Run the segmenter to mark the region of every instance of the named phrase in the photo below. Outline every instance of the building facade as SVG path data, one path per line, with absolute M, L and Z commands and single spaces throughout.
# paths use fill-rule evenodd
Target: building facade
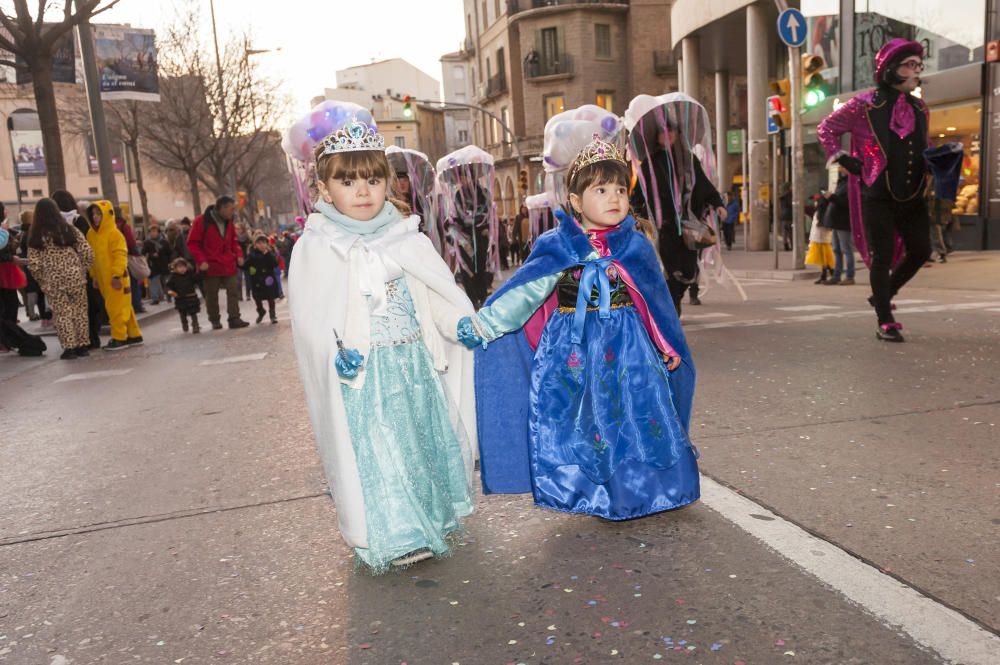
M 3 120 L 4 140 L 0 140 L 0 199 L 5 205 L 8 216 L 13 221 L 22 209 L 32 209 L 38 200 L 49 195 L 41 136 L 37 123 L 34 98 L 30 85 L 16 85 L 12 83 L 0 83 L 0 114 Z M 94 201 L 103 197 L 95 152 L 88 136 L 72 131 L 68 123 L 64 123 L 61 135 L 67 188 L 81 201 Z M 150 214 L 154 219 L 163 220 L 191 216 L 195 213 L 186 177 L 163 172 L 143 162 L 143 178 Z M 131 195 L 134 215 L 141 214 L 136 186 L 127 182 L 122 146 L 111 146 L 119 202 L 128 203 Z M 81 84 L 55 83 L 58 107 L 63 115 L 68 107 L 85 108 L 86 103 Z M 203 204 L 213 198 L 206 190 L 201 193 Z
M 595 0 L 464 0 L 469 71 L 473 85 L 473 103 L 488 111 L 472 113 L 472 140 L 492 154 L 497 162 L 494 194 L 501 217 L 513 217 L 525 196 L 542 192 L 543 173 L 541 163 L 544 125 L 556 113 L 586 104 L 595 104 L 622 115 L 633 97 L 642 93 L 657 95 L 678 89 L 678 71 L 671 51 L 667 46 L 670 33 L 670 0 L 621 0 L 606 2 Z M 521 182 L 527 182 L 526 190 L 519 187 Z
M 458 51 L 441 56 L 443 101 L 447 104 L 469 105 L 472 99 L 471 66 L 471 55 L 464 47 Z M 472 111 L 467 108 L 453 107 L 444 112 L 446 143 L 446 154 L 472 143 Z

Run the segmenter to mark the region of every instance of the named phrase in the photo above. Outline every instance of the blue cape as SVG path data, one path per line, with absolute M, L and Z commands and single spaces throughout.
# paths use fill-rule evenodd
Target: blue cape
M 490 343 L 487 349 L 477 348 L 475 355 L 475 381 L 482 485 L 484 493 L 527 493 L 532 491 L 529 457 L 529 408 L 533 353 L 522 328 Z M 613 259 L 625 268 L 645 300 L 651 317 L 665 338 L 682 359 L 682 364 L 671 375 L 674 404 L 685 429 L 689 428 L 695 381 L 695 372 L 689 349 L 653 246 L 635 227 L 635 219 L 631 215 L 606 236 Z M 595 250 L 582 228 L 562 210 L 556 210 L 560 225 L 538 237 L 526 262 L 486 303 L 491 304 L 510 290 L 548 275 L 559 273 L 582 263 Z

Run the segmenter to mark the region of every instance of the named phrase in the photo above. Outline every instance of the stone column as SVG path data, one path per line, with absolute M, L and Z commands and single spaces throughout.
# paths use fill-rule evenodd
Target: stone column
M 748 6 L 746 10 L 747 22 L 748 143 L 749 187 L 748 193 L 750 220 L 748 244 L 751 251 L 766 251 L 769 246 L 768 202 L 763 195 L 769 183 L 769 147 L 766 126 L 765 104 L 768 93 L 767 69 L 771 35 L 775 28 L 769 21 L 767 10 L 763 4 L 757 3 Z
M 699 43 L 698 38 L 689 36 L 682 39 L 682 57 L 681 70 L 683 74 L 681 85 L 682 85 L 681 91 L 687 94 L 699 102 L 701 101 L 700 82 L 701 78 L 700 73 L 700 64 Z
M 727 133 L 729 122 L 729 76 L 727 71 L 716 71 L 715 76 L 715 108 L 716 112 L 715 123 L 716 127 L 717 163 L 717 184 L 719 191 L 725 193 L 731 189 L 732 171 L 730 167 L 730 157 L 727 150 Z

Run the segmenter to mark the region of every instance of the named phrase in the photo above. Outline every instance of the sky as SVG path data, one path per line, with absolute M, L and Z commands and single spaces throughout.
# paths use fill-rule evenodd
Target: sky
M 294 101 L 293 113 L 296 118 L 308 111 L 310 99 L 323 93 L 324 88 L 335 87 L 335 70 L 395 57 L 403 58 L 437 80 L 441 80 L 440 55 L 457 50 L 464 37 L 463 0 L 214 0 L 220 45 L 225 42 L 227 36 L 249 30 L 255 49 L 282 49 L 255 57 L 263 75 L 282 81 Z M 170 24 L 184 0 L 123 0 L 113 9 L 99 16 L 96 23 L 129 23 L 136 27 L 157 29 Z M 205 44 L 211 45 L 209 0 L 195 0 L 200 9 L 205 31 Z

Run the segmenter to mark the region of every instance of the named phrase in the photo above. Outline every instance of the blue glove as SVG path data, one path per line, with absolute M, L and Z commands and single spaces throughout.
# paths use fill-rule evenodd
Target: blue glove
M 472 324 L 471 317 L 465 316 L 458 323 L 458 328 L 457 333 L 458 341 L 465 345 L 468 349 L 473 349 L 477 346 L 481 345 L 485 349 L 487 345 L 486 341 L 477 334 Z
M 354 378 L 358 375 L 359 369 L 364 363 L 364 357 L 356 350 L 352 349 L 348 349 L 341 353 L 337 353 L 335 361 L 335 366 L 340 377 L 349 379 Z

